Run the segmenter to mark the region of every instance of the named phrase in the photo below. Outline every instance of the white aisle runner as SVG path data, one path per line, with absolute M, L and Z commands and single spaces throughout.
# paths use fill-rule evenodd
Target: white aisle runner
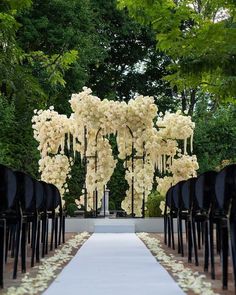
M 139 238 L 135 234 L 129 233 L 104 233 L 96 233 L 91 236 L 84 244 L 71 261 L 63 270 L 51 285 L 44 293 L 46 295 L 124 295 L 179 295 L 184 293 L 163 267 L 157 261 Z

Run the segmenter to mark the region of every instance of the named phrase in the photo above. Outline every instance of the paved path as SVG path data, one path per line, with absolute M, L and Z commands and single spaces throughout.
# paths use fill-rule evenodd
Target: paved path
M 72 260 L 63 270 L 50 286 L 44 293 L 46 295 L 124 295 L 181 295 L 184 293 L 167 272 L 156 260 L 140 239 L 134 233 L 96 233 L 89 238 L 80 249 Z

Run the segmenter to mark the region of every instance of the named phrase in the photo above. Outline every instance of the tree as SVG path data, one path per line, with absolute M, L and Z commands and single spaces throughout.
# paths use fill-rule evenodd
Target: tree
M 19 41 L 19 33 L 21 25 L 19 21 L 19 15 L 30 9 L 31 1 L 27 0 L 19 1 L 11 1 L 3 0 L 0 5 L 0 20 L 1 24 L 0 39 L 0 65 L 1 69 L 0 76 L 0 112 L 2 115 L 0 118 L 0 123 L 3 127 L 1 131 L 0 145 L 3 146 L 0 156 L 1 163 L 12 166 L 13 168 L 23 170 L 33 175 L 37 176 L 37 161 L 39 156 L 37 152 L 37 148 L 33 136 L 31 125 L 31 120 L 34 109 L 44 106 L 47 100 L 49 94 L 46 90 L 45 83 L 50 87 L 64 86 L 63 74 L 77 58 L 77 51 L 67 51 L 60 55 L 56 53 L 50 55 L 45 53 L 41 50 L 35 51 L 26 51 Z M 44 84 L 42 81 L 42 75 L 38 75 L 39 72 L 44 73 Z
M 236 47 L 236 32 L 235 27 L 236 23 L 235 12 L 236 5 L 234 0 L 227 1 L 221 0 L 200 1 L 200 0 L 185 1 L 159 0 L 140 0 L 136 1 L 130 0 L 118 0 L 120 9 L 127 7 L 130 15 L 143 24 L 150 25 L 156 34 L 157 44 L 157 48 L 165 53 L 171 58 L 172 62 L 169 69 L 173 72 L 165 77 L 172 85 L 178 87 L 179 92 L 188 89 L 196 89 L 199 87 L 204 90 L 215 94 L 216 98 L 222 100 L 235 98 L 236 84 L 235 61 Z
M 95 24 L 96 16 L 89 0 L 84 1 L 74 0 L 54 0 L 49 2 L 45 0 L 35 0 L 31 8 L 20 15 L 19 20 L 22 26 L 18 33 L 20 43 L 26 52 L 35 51 L 37 52 L 42 50 L 47 55 L 60 57 L 69 52 L 78 52 L 78 57 L 70 68 L 63 72 L 63 78 L 64 82 L 57 85 L 47 85 L 48 76 L 44 70 L 38 71 L 38 64 L 33 65 L 34 69 L 37 73 L 42 85 L 44 86 L 44 91 L 48 92 L 48 105 L 55 105 L 56 109 L 64 113 L 66 110 L 69 114 L 69 105 L 68 100 L 72 94 L 80 91 L 83 86 L 87 84 L 90 73 L 89 65 L 101 62 L 106 54 L 104 49 L 100 41 L 100 37 Z M 58 57 L 49 64 L 49 70 L 54 65 L 58 63 Z
M 161 109 L 165 105 L 171 109 L 175 109 L 175 102 L 173 98 L 172 90 L 168 82 L 161 79 L 170 72 L 165 69 L 170 62 L 167 56 L 160 52 L 156 53 L 155 37 L 152 31 L 144 26 L 129 18 L 127 11 L 118 11 L 116 8 L 116 0 L 103 1 L 93 0 L 93 6 L 97 13 L 97 28 L 103 37 L 103 41 L 107 54 L 104 61 L 95 65 L 92 64 L 91 73 L 89 84 L 98 96 L 103 98 L 123 100 L 127 101 L 137 93 L 148 95 L 153 95 Z
M 225 105 L 217 108 L 209 99 L 202 95 L 202 96 L 196 106 L 194 117 L 196 124 L 196 128 L 194 138 L 194 152 L 197 155 L 200 168 L 198 173 L 201 173 L 210 170 L 214 170 L 224 161 L 231 163 L 236 161 L 236 152 L 235 148 L 236 144 L 236 129 L 235 125 L 236 119 L 236 109 L 235 105 Z

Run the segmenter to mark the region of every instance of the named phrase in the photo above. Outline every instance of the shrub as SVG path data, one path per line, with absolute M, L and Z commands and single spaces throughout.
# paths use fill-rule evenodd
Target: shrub
M 146 204 L 147 211 L 146 212 L 146 216 L 151 217 L 160 217 L 162 216 L 161 211 L 160 207 L 159 209 L 160 203 L 160 202 L 165 200 L 166 199 L 157 192 L 158 191 L 153 191 L 148 197 Z
M 67 209 L 67 214 L 72 217 L 75 216 L 75 211 L 79 209 L 77 208 L 76 204 L 72 203 L 69 203 L 67 206 L 66 211 Z

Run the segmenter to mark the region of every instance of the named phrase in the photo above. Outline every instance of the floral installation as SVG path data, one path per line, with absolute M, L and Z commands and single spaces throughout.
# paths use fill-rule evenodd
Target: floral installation
M 54 255 L 50 257 L 41 259 L 40 265 L 33 267 L 38 269 L 36 276 L 32 277 L 27 272 L 22 279 L 19 287 L 9 287 L 4 293 L 4 295 L 16 295 L 41 294 L 48 286 L 49 282 L 57 276 L 59 270 L 63 268 L 63 264 L 68 261 L 74 256 L 71 254 L 73 249 L 76 249 L 84 243 L 88 238 L 89 234 L 85 232 L 78 234 L 74 237 L 69 240 L 63 245 L 61 249 L 56 249 Z
M 193 156 L 187 155 L 179 154 L 179 158 L 173 158 L 171 163 L 172 164 L 167 167 L 168 176 L 161 177 L 157 177 L 156 179 L 158 184 L 157 186 L 157 190 L 160 194 L 164 196 L 170 187 L 178 183 L 179 181 L 186 180 L 192 177 L 196 177 L 197 173 L 196 172 L 199 168 L 196 156 L 192 155 Z
M 73 162 L 72 158 L 68 158 L 67 156 L 60 154 L 58 154 L 54 156 L 47 156 L 39 160 L 39 172 L 41 172 L 41 180 L 45 181 L 45 182 L 54 184 L 59 190 L 61 195 L 64 195 L 65 192 L 68 192 L 68 186 L 66 182 L 71 176 L 70 175 L 71 167 L 73 163 Z
M 164 114 L 159 113 L 153 97 L 139 95 L 127 103 L 99 98 L 93 95 L 91 89 L 84 87 L 82 92 L 72 95 L 70 101 L 72 112 L 70 118 L 59 114 L 51 107 L 47 110 L 35 110 L 35 114 L 32 120 L 35 138 L 39 143 L 39 149 L 41 156 L 39 167 L 42 178 L 48 182 L 52 182 L 60 189 L 62 197 L 68 190 L 66 182 L 70 176 L 70 170 L 73 163 L 65 151 L 73 151 L 75 157 L 78 152 L 82 160 L 86 157 L 87 169 L 85 184 L 88 193 L 87 210 L 92 210 L 94 205 L 94 191 L 98 191 L 98 206 L 100 206 L 105 187 L 113 173 L 117 163 L 113 156 L 109 140 L 110 135 L 115 134 L 119 153 L 118 157 L 124 160 L 124 166 L 126 170 L 126 179 L 129 185 L 125 198 L 122 203 L 122 207 L 128 214 L 132 214 L 132 194 L 134 194 L 134 210 L 135 216 L 142 216 L 143 199 L 152 191 L 154 174 L 157 169 L 161 176 L 158 180 L 158 190 L 164 195 L 168 188 L 178 179 L 185 179 L 196 173 L 197 165 L 196 157 L 187 155 L 188 148 L 186 143 L 190 142 L 190 152 L 192 151 L 193 135 L 195 125 L 189 117 L 179 111 L 173 114 L 168 112 Z
M 206 276 L 198 273 L 199 272 L 194 272 L 189 268 L 185 267 L 182 261 L 175 260 L 174 255 L 170 254 L 170 255 L 166 254 L 161 245 L 160 241 L 156 238 L 152 238 L 146 233 L 137 233 L 138 236 L 145 244 L 153 254 L 160 264 L 162 264 L 166 269 L 170 270 L 178 284 L 185 292 L 192 291 L 196 294 L 213 295 L 219 295 L 212 290 L 212 283 L 205 281 Z

